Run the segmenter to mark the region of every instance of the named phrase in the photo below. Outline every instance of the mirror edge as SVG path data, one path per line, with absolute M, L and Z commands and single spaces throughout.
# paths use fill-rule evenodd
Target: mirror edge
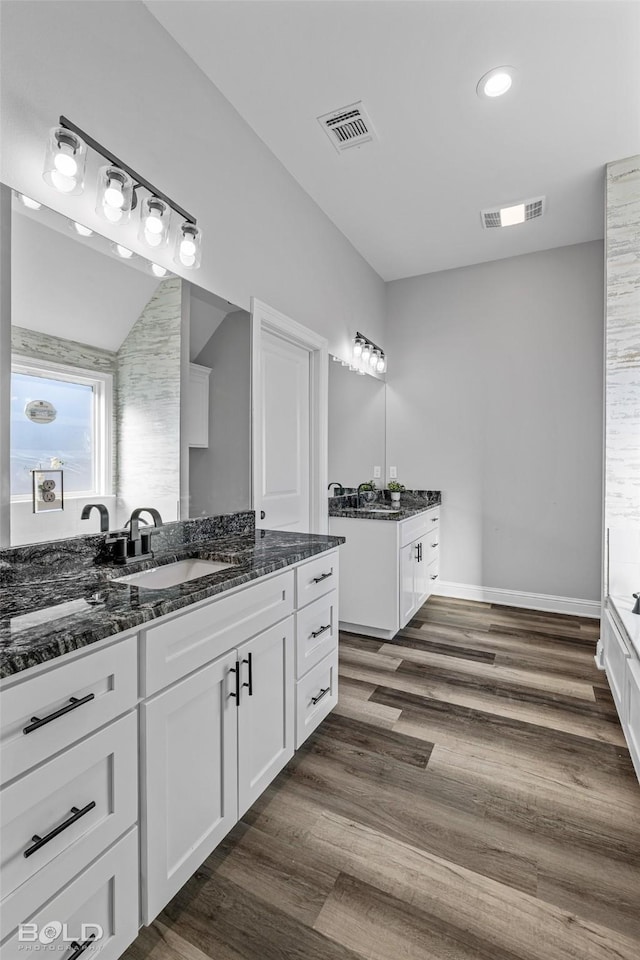
M 11 388 L 11 229 L 12 193 L 11 188 L 0 182 L 0 549 L 10 546 L 10 410 Z

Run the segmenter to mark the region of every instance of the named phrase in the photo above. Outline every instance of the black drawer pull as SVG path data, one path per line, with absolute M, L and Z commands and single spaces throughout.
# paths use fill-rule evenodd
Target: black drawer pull
M 436 547 L 440 544 L 437 542 L 433 543 L 432 542 L 431 547 L 434 548 Z
M 31 717 L 31 723 L 23 729 L 23 733 L 27 734 L 60 717 L 70 712 L 78 707 L 95 699 L 95 694 L 91 693 L 79 699 L 75 697 L 71 697 L 69 703 L 65 706 L 43 718 Z
M 248 682 L 244 682 L 242 685 L 243 687 L 247 687 L 249 696 L 253 695 L 252 667 L 252 654 L 253 653 L 249 652 L 247 658 L 242 661 L 244 663 L 248 665 Z
M 74 806 L 71 809 L 72 816 L 56 827 L 43 837 L 35 834 L 32 838 L 34 845 L 24 851 L 24 857 L 27 858 L 45 845 L 86 814 L 96 806 L 96 802 L 92 801 L 81 809 Z
M 430 579 L 433 580 L 437 579 L 437 575 L 431 575 Z
M 311 698 L 311 704 L 315 705 L 330 691 L 330 687 L 326 688 L 322 688 L 318 696 Z
M 229 697 L 236 699 L 236 706 L 239 707 L 240 705 L 240 691 L 241 687 L 240 682 L 240 664 L 237 662 L 235 666 L 230 668 L 230 672 L 235 674 L 235 692 L 229 693 Z
M 324 580 L 332 576 L 333 575 L 333 571 L 328 572 L 324 573 L 320 576 L 315 578 L 313 578 L 313 582 L 316 583 L 322 582 Z
M 439 518 L 437 517 L 433 517 L 435 518 L 431 518 L 431 522 L 437 523 Z
M 70 945 L 74 952 L 68 956 L 67 960 L 75 960 L 89 947 L 96 936 L 96 934 L 92 934 L 87 940 L 82 943 L 78 943 L 77 941 L 72 941 Z
M 320 627 L 317 631 L 312 631 L 310 635 L 312 638 L 316 638 L 331 628 L 331 623 Z

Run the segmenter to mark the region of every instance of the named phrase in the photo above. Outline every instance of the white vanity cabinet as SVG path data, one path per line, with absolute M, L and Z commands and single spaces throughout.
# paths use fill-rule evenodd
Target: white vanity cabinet
M 150 923 L 253 803 L 337 702 L 338 598 L 338 553 L 336 549 L 144 624 L 135 635 L 115 637 L 2 681 L 2 787 L 0 791 L 1 885 L 0 913 L 2 960 L 19 956 L 18 927 L 44 915 L 43 904 L 55 903 L 62 923 L 80 917 L 76 906 L 89 897 L 85 921 L 104 925 L 102 957 L 115 960 L 135 937 L 140 923 Z
M 341 549 L 340 574 L 340 624 L 342 629 L 389 640 L 407 624 L 432 593 L 439 576 L 440 510 L 439 504 L 405 520 L 397 521 L 334 516 L 329 519 L 330 534 L 347 537 Z
M 629 750 L 639 780 L 640 778 L 640 659 L 637 642 L 640 637 L 640 628 L 636 619 L 637 615 L 625 611 L 622 615 L 625 619 L 625 624 L 633 633 L 636 643 L 634 644 L 618 622 L 610 609 L 605 608 L 602 620 L 602 629 L 601 636 L 603 664 Z

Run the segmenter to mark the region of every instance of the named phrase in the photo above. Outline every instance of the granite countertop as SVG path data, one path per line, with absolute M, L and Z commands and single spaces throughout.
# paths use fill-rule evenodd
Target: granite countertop
M 0 679 L 118 633 L 136 628 L 143 624 L 339 546 L 344 541 L 343 537 L 254 530 L 253 521 L 235 532 L 218 534 L 216 530 L 205 530 L 203 536 L 169 537 L 163 534 L 163 551 L 158 550 L 153 559 L 122 566 L 96 561 L 95 548 L 104 542 L 104 537 L 88 537 L 0 552 L 2 594 L 0 628 Z M 152 589 L 113 583 L 113 579 L 186 558 L 208 559 L 231 563 L 232 567 L 173 587 Z M 189 522 L 172 525 L 184 528 L 197 522 Z M 206 532 L 217 534 L 206 540 Z
M 334 497 L 329 498 L 329 516 L 339 518 L 350 518 L 363 520 L 402 521 L 440 504 L 441 500 L 441 491 L 421 491 L 415 490 L 402 492 L 400 502 L 393 504 L 388 490 L 376 492 L 376 499 L 369 504 L 370 509 L 363 509 L 367 506 L 364 502 L 361 507 L 357 508 L 357 497 L 353 495 Z

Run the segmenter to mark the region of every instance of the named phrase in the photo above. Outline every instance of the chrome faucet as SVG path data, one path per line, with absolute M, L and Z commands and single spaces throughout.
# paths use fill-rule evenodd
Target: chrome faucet
M 104 504 L 96 503 L 89 503 L 84 506 L 81 513 L 81 520 L 88 520 L 93 509 L 99 510 L 100 518 L 100 532 L 108 532 L 110 523 L 108 509 Z

